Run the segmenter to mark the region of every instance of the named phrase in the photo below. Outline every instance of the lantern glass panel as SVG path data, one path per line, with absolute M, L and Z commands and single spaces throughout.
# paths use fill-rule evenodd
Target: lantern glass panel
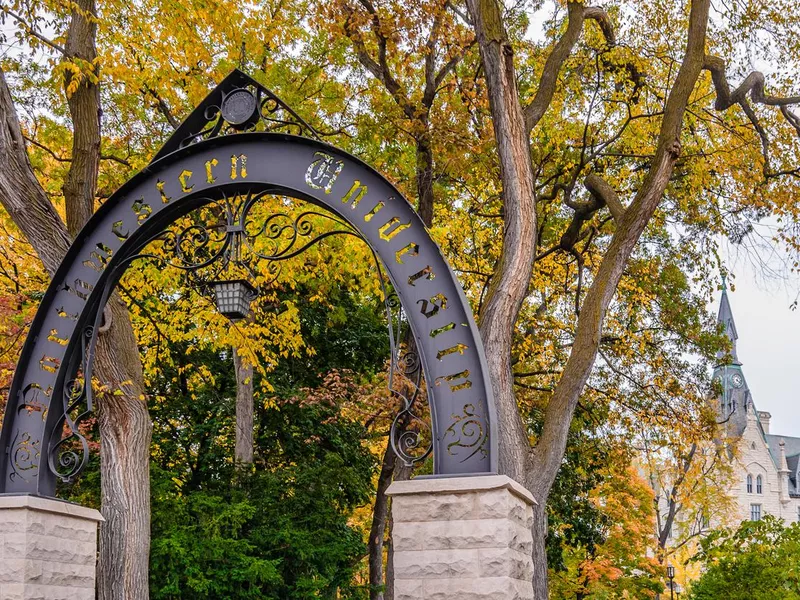
M 257 293 L 256 289 L 248 282 L 244 280 L 234 280 L 230 281 L 218 281 L 213 283 L 216 299 L 217 307 L 220 313 L 232 320 L 238 320 L 244 318 L 249 314 L 251 301 L 256 297 Z

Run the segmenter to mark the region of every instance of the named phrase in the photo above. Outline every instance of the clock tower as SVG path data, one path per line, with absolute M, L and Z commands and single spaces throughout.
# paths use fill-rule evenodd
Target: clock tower
M 717 352 L 717 363 L 714 370 L 713 379 L 720 392 L 717 398 L 717 419 L 729 437 L 741 437 L 747 424 L 748 412 L 754 410 L 750 391 L 747 385 L 737 353 L 737 342 L 738 336 L 727 292 L 727 284 L 723 278 L 723 288 L 718 317 L 718 322 L 723 328 L 724 332 L 730 341 L 730 349 Z

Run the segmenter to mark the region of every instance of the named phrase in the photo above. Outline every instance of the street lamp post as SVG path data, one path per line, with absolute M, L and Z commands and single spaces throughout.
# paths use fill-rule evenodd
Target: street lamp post
M 669 580 L 670 584 L 670 600 L 674 600 L 674 584 L 675 570 L 672 565 L 667 565 L 667 576 Z

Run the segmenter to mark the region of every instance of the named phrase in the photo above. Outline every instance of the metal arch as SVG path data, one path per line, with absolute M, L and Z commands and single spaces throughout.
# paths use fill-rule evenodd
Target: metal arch
M 356 158 L 320 142 L 296 136 L 265 133 L 244 133 L 214 137 L 180 148 L 149 165 L 118 190 L 92 217 L 68 252 L 45 295 L 30 330 L 11 387 L 0 442 L 5 452 L 0 467 L 0 493 L 30 493 L 53 496 L 57 477 L 68 479 L 86 454 L 77 428 L 81 415 L 91 410 L 91 386 L 77 384 L 80 368 L 93 349 L 93 342 L 107 296 L 131 259 L 177 218 L 221 195 L 269 192 L 303 199 L 327 209 L 354 228 L 369 245 L 384 267 L 413 334 L 419 357 L 402 357 L 420 363 L 427 383 L 434 450 L 434 474 L 439 476 L 493 473 L 497 468 L 497 440 L 493 397 L 480 338 L 469 307 L 457 279 L 411 206 L 385 178 Z M 79 444 L 74 449 L 61 435 L 66 421 Z M 401 456 L 404 449 L 413 449 L 413 439 L 391 439 Z M 414 398 L 405 398 L 403 411 L 409 411 Z M 66 447 L 67 452 L 52 460 L 58 451 Z

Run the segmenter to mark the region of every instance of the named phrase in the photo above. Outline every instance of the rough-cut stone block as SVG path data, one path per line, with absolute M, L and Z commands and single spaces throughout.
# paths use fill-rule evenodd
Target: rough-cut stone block
M 410 550 L 423 550 L 457 548 L 509 547 L 522 552 L 530 551 L 532 539 L 530 529 L 506 519 L 491 518 L 493 519 L 471 520 L 458 522 L 452 521 L 405 521 L 395 522 L 392 535 L 394 544 Z
M 97 524 L 104 519 L 97 511 L 62 501 L 30 496 L 0 496 L 0 600 L 95 600 L 95 581 Z
M 396 600 L 529 600 L 533 598 L 532 583 L 533 565 L 531 557 L 532 543 L 531 533 L 533 497 L 521 486 L 504 475 L 454 478 L 420 479 L 392 484 L 387 493 L 393 497 L 395 592 Z
M 455 598 L 462 600 L 532 600 L 531 584 L 505 577 L 497 578 L 484 577 L 467 579 L 428 581 L 423 582 L 423 596 L 417 596 L 426 600 L 451 600 Z

